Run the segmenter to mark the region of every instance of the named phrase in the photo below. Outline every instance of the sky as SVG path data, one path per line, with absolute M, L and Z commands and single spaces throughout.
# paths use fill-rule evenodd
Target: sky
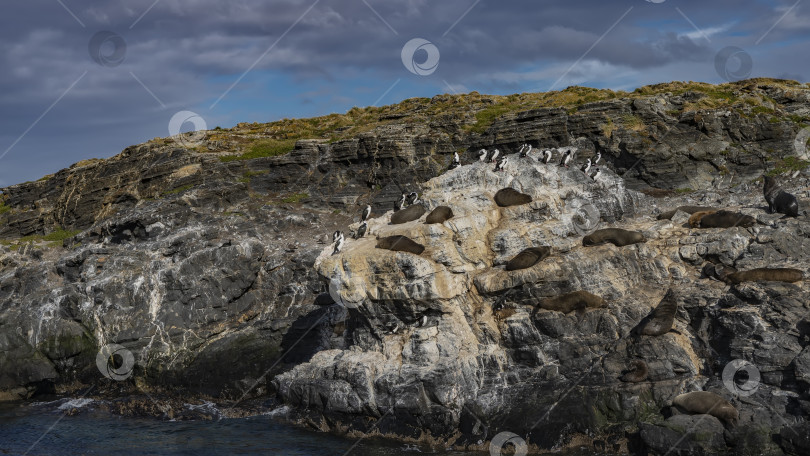
M 354 106 L 390 105 L 407 98 L 474 91 L 491 94 L 561 90 L 572 85 L 628 90 L 652 83 L 687 80 L 716 83 L 753 77 L 773 77 L 809 81 L 810 0 L 608 0 L 267 0 L 12 0 L 4 2 L 0 31 L 0 187 L 36 179 L 84 159 L 111 157 L 130 145 L 184 131 L 345 112 Z

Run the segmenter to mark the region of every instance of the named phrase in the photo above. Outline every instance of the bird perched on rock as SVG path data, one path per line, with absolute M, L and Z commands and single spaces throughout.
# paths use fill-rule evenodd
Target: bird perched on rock
M 494 170 L 495 172 L 502 171 L 506 165 L 508 161 L 508 157 L 506 156 L 502 156 L 497 162 Z
M 486 149 L 482 149 L 478 152 L 479 160 L 479 161 L 484 162 L 485 162 L 488 156 L 488 152 Z
M 371 211 L 371 206 L 369 205 L 368 204 L 362 212 L 361 221 L 366 221 L 370 215 Z
M 552 150 L 548 150 L 548 149 L 544 151 L 543 156 L 542 162 L 545 164 L 549 164 L 552 159 L 553 154 Z
M 600 176 L 601 172 L 599 168 L 597 166 L 595 173 L 589 177 L 593 178 L 591 179 L 595 181 Z
M 501 152 L 497 149 L 494 149 L 492 153 L 490 154 L 489 159 L 488 161 L 491 163 L 495 162 L 498 157 L 500 153 Z
M 333 233 L 333 244 L 335 241 L 336 243 L 338 239 L 343 237 L 343 232 L 338 230 Z
M 335 242 L 334 250 L 333 251 L 332 255 L 334 255 L 340 252 L 344 244 L 344 238 L 342 233 L 342 231 L 340 235 Z
M 561 168 L 563 166 L 567 168 L 568 168 L 568 165 L 571 160 L 571 152 L 572 151 L 568 150 L 563 154 L 563 156 L 560 163 Z
M 533 147 L 533 146 L 529 144 L 525 144 L 521 147 L 519 155 L 520 158 L 524 158 L 528 156 L 531 151 Z
M 452 161 L 449 167 L 450 170 L 454 169 L 460 166 L 460 161 L 459 157 L 458 152 L 454 152 L 454 156 Z
M 591 161 L 589 158 L 586 163 L 580 168 L 587 176 L 589 171 L 591 167 Z
M 356 238 L 361 238 L 366 234 L 368 226 L 367 222 L 364 220 L 358 228 L 356 235 Z
M 419 197 L 417 192 L 412 192 L 407 195 L 406 201 L 407 205 L 412 205 L 419 201 Z
M 404 207 L 406 203 L 407 197 L 407 193 L 403 192 L 400 198 L 397 202 L 395 206 L 395 210 L 402 210 Z
M 594 166 L 598 164 L 601 159 L 601 152 L 598 152 L 594 160 L 593 159 L 593 164 Z

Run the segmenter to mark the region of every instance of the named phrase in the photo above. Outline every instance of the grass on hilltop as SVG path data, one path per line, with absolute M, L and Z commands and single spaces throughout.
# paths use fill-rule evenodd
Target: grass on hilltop
M 506 95 L 483 95 L 477 92 L 453 95 L 445 94 L 427 98 L 410 98 L 396 104 L 378 107 L 355 107 L 342 114 L 335 113 L 307 119 L 287 119 L 266 123 L 241 123 L 230 129 L 216 129 L 209 132 L 209 144 L 216 144 L 215 152 L 230 151 L 230 155 L 219 157 L 225 162 L 280 156 L 292 151 L 296 141 L 303 139 L 317 139 L 332 142 L 355 138 L 360 134 L 390 125 L 426 125 L 453 119 L 465 132 L 483 134 L 500 118 L 535 109 L 548 108 L 562 108 L 571 115 L 576 115 L 590 103 L 624 98 L 635 99 L 664 94 L 675 96 L 689 94 L 691 98 L 678 108 L 667 113 L 675 118 L 685 112 L 732 107 L 746 115 L 776 115 L 778 103 L 767 96 L 753 91 L 758 85 L 767 84 L 792 90 L 803 85 L 795 81 L 764 79 L 753 79 L 734 83 L 714 85 L 708 83 L 676 81 L 642 87 L 630 92 L 574 86 L 555 91 Z M 637 119 L 622 119 L 622 126 L 635 130 L 639 127 Z M 789 120 L 799 123 L 808 121 L 805 117 L 795 116 Z M 604 125 L 603 130 L 611 133 L 618 125 Z M 199 152 L 207 153 L 209 149 L 202 147 Z

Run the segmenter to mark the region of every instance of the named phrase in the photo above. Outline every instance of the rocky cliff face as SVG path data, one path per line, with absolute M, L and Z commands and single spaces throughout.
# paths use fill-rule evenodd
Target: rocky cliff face
M 807 449 L 810 322 L 806 285 L 768 282 L 729 286 L 700 276 L 704 263 L 737 267 L 795 267 L 807 274 L 810 228 L 805 213 L 794 219 L 765 213 L 761 189 L 750 180 L 776 165 L 791 173 L 785 184 L 806 211 L 810 182 L 792 142 L 810 113 L 806 86 L 750 81 L 719 89 L 723 103 L 714 92 L 651 93 L 573 106 L 530 109 L 498 117 L 478 134 L 476 115 L 493 107 L 485 98 L 466 106 L 463 98 L 439 97 L 385 120 L 370 130 L 337 141 L 302 140 L 286 155 L 225 162 L 219 158 L 239 153 L 240 127 L 227 132 L 233 142 L 210 139 L 201 150 L 185 150 L 177 138 L 133 146 L 112 159 L 79 164 L 43 180 L 3 189 L 0 211 L 0 262 L 0 400 L 26 398 L 44 391 L 72 392 L 91 385 L 109 394 L 173 390 L 212 397 L 227 404 L 269 394 L 293 408 L 289 417 L 325 430 L 387 435 L 437 444 L 482 449 L 502 432 L 513 432 L 535 449 L 574 447 L 586 442 L 597 450 L 697 451 L 735 447 L 741 451 L 802 453 Z M 474 150 L 494 146 L 509 154 L 526 141 L 538 147 L 578 146 L 577 164 L 599 151 L 608 162 L 595 182 L 580 171 L 511 156 L 505 172 L 475 161 Z M 683 212 L 668 220 L 655 220 L 656 213 L 684 204 L 731 207 L 758 218 L 754 228 L 691 229 Z M 712 390 L 731 400 L 741 415 L 734 428 L 706 415 L 671 415 L 671 399 L 681 391 Z M 427 208 L 450 205 L 456 216 L 441 224 L 388 225 L 393 204 L 403 190 L 419 190 Z M 633 332 L 671 288 L 679 305 L 673 330 L 659 337 Z M 603 297 L 607 306 L 569 314 L 539 309 L 541 300 L 580 289 Z M 642 231 L 647 241 L 637 245 L 582 247 L 582 236 L 603 226 Z M 735 358 L 751 362 L 760 378 L 750 396 L 724 384 L 724 370 Z M 118 343 L 133 356 L 117 381 L 101 376 L 97 356 L 101 347 Z M 331 231 L 356 229 L 359 211 L 368 202 L 374 207 L 366 238 L 347 241 L 342 253 L 332 256 Z M 505 271 L 503 265 L 527 246 L 550 245 L 553 254 L 528 270 Z M 376 249 L 376 237 L 405 235 L 426 247 L 421 255 Z M 534 197 L 529 205 L 500 208 L 492 201 L 495 191 L 509 186 Z M 431 115 L 428 122 L 413 122 L 424 110 L 450 102 L 471 108 L 465 115 Z M 645 360 L 649 371 L 645 382 L 619 381 L 633 360 Z M 462 167 L 445 172 L 453 151 L 462 150 Z M 66 239 L 43 237 L 57 227 L 73 230 Z M 329 291 L 338 304 L 319 298 Z
M 676 203 L 656 201 L 626 188 L 622 179 L 611 173 L 594 182 L 580 171 L 513 157 L 504 174 L 494 173 L 490 164 L 477 163 L 448 172 L 426 183 L 424 199 L 427 209 L 449 204 L 456 216 L 442 224 L 426 225 L 422 219 L 402 225 L 389 225 L 390 212 L 369 222 L 373 237 L 347 241 L 342 253 L 332 255 L 332 247 L 325 248 L 315 263 L 320 274 L 331 281 L 333 298 L 348 309 L 347 348 L 320 351 L 309 361 L 277 376 L 273 382 L 285 403 L 296 405 L 302 417 L 328 430 L 348 426 L 366 431 L 475 447 L 502 432 L 513 432 L 538 449 L 559 449 L 591 437 L 611 442 L 611 450 L 627 451 L 642 443 L 663 454 L 671 447 L 693 451 L 726 449 L 726 444 L 742 451 L 779 451 L 777 433 L 806 432 L 807 387 L 804 363 L 810 297 L 802 285 L 771 282 L 731 286 L 701 277 L 700 267 L 707 261 L 743 269 L 759 267 L 794 267 L 806 271 L 810 242 L 807 218 L 787 219 L 764 213 L 755 187 L 743 194 L 706 194 L 704 204 L 738 208 L 759 218 L 757 227 L 697 230 L 684 226 L 688 215 L 680 212 L 672 220 L 655 220 L 660 205 Z M 680 393 L 706 389 L 732 399 L 740 414 L 739 424 L 726 430 L 713 416 L 702 415 L 705 422 L 694 428 L 684 425 L 685 416 L 667 417 L 672 399 Z M 673 330 L 658 337 L 634 333 L 670 288 L 679 303 Z M 567 314 L 538 308 L 541 300 L 581 289 L 605 298 L 607 307 Z M 647 242 L 632 245 L 583 247 L 582 235 L 607 226 L 641 231 Z M 750 361 L 760 376 L 754 396 L 741 396 L 735 387 L 724 386 L 723 370 L 735 358 Z M 552 256 L 527 269 L 507 272 L 502 266 L 526 247 L 551 245 Z M 426 247 L 421 255 L 377 249 L 374 237 L 404 235 Z M 492 199 L 496 191 L 509 186 L 533 196 L 533 203 L 500 209 Z M 650 370 L 644 382 L 629 383 L 619 380 L 635 360 L 644 360 Z

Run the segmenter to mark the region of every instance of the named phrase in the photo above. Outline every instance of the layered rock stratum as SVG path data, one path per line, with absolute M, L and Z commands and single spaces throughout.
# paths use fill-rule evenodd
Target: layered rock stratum
M 436 446 L 482 449 L 510 431 L 535 451 L 583 447 L 604 452 L 805 454 L 809 449 L 810 302 L 805 281 L 728 284 L 704 276 L 703 266 L 738 268 L 787 267 L 809 273 L 810 229 L 806 213 L 810 188 L 805 148 L 795 146 L 810 119 L 810 88 L 790 81 L 753 80 L 719 86 L 672 84 L 612 96 L 580 88 L 550 94 L 441 96 L 363 112 L 378 119 L 374 125 L 300 138 L 282 155 L 253 158 L 247 153 L 251 142 L 285 135 L 284 124 L 252 125 L 210 132 L 205 142 L 192 144 L 180 137 L 149 141 L 108 159 L 80 163 L 39 181 L 4 188 L 0 218 L 0 399 L 18 400 L 49 392 L 72 393 L 94 387 L 104 395 L 173 393 L 206 398 L 234 407 L 246 399 L 268 397 L 289 408 L 288 419 L 323 430 L 356 435 L 382 435 Z M 655 216 L 683 204 L 725 208 L 755 217 L 754 227 L 691 229 L 686 212 L 660 221 Z M 691 415 L 671 405 L 677 394 L 709 390 L 729 400 L 740 413 L 736 426 L 707 415 Z M 424 224 L 424 218 L 396 226 L 389 224 L 394 204 L 402 191 L 418 191 L 427 210 L 449 205 L 455 216 L 440 224 Z M 799 217 L 768 214 L 758 178 L 764 172 L 779 175 L 785 189 L 799 198 Z M 606 305 L 565 314 L 538 307 L 544 299 L 582 290 L 604 298 Z M 657 337 L 638 333 L 669 289 L 678 304 L 673 329 Z M 100 348 L 116 343 L 133 355 L 132 369 L 117 379 L 102 376 L 96 359 Z M 607 226 L 644 233 L 645 243 L 583 247 L 582 236 Z M 503 266 L 523 248 L 551 246 L 551 255 L 525 270 L 506 271 Z M 537 162 L 537 148 L 577 147 L 575 163 L 569 168 Z M 421 255 L 376 248 L 377 238 L 402 234 L 426 247 Z M 507 186 L 533 197 L 530 204 L 499 208 L 492 196 Z M 510 160 L 503 172 L 477 160 L 477 149 L 498 147 Z M 577 169 L 583 160 L 602 153 L 601 174 L 595 181 Z M 365 238 L 350 238 L 365 204 L 373 205 Z M 643 382 L 620 380 L 638 359 L 649 367 Z M 339 229 L 348 235 L 342 251 L 333 255 L 331 233 Z M 544 107 L 543 99 L 578 94 L 571 103 Z M 517 148 L 526 141 L 536 147 L 530 158 L 517 158 Z M 462 167 L 447 171 L 454 150 L 461 152 Z M 172 417 L 172 412 L 158 406 L 157 416 Z

